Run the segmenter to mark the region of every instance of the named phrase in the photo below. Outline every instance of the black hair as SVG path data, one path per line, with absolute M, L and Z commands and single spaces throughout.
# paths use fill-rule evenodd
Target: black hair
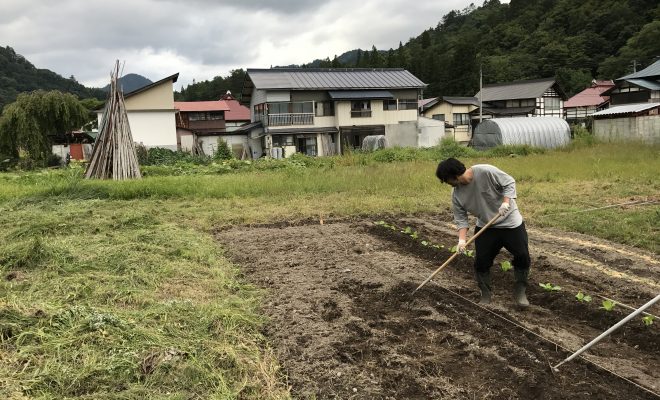
M 454 158 L 448 158 L 448 159 L 441 161 L 438 166 L 436 172 L 436 177 L 441 181 L 445 183 L 449 180 L 457 178 L 465 173 L 466 169 L 465 165 L 458 160 Z

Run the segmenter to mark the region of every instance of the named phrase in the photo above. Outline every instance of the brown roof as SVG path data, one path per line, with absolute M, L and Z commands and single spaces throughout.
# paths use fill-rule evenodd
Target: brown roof
M 174 102 L 174 108 L 180 111 L 187 112 L 219 111 L 229 111 L 230 108 L 225 101 L 196 101 L 194 102 Z
M 609 96 L 603 96 L 602 94 L 613 87 L 615 82 L 611 81 L 595 81 L 590 88 L 584 90 L 569 99 L 564 103 L 564 107 L 575 107 L 594 106 L 598 106 L 608 101 L 609 101 Z

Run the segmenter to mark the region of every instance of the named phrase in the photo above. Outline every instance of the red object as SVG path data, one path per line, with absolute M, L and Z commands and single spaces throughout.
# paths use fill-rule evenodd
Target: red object
M 222 96 L 220 100 L 226 102 L 229 107 L 229 111 L 225 113 L 225 121 L 245 121 L 249 122 L 251 120 L 250 109 L 243 105 L 241 105 L 239 101 L 234 98 L 232 94 L 229 92 Z
M 602 94 L 615 86 L 613 81 L 595 81 L 590 88 L 584 90 L 567 100 L 564 104 L 564 108 L 571 107 L 598 106 L 609 100 L 609 96 L 603 96 Z
M 84 160 L 83 149 L 82 144 L 76 143 L 78 144 L 70 144 L 69 147 L 69 153 L 72 159 L 79 160 Z

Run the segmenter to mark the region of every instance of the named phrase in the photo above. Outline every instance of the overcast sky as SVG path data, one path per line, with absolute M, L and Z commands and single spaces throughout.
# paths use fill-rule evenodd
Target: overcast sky
M 216 0 L 0 0 L 0 46 L 10 46 L 37 67 L 49 69 L 65 77 L 73 76 L 86 86 L 101 87 L 109 83 L 109 75 L 116 58 L 125 63 L 124 74 L 137 73 L 155 81 L 178 72 L 179 79 L 175 86 L 176 90 L 192 82 L 228 75 L 233 68 L 267 68 L 273 66 L 305 63 L 319 58 L 332 57 L 356 48 L 369 49 L 373 45 L 382 50 L 398 47 L 399 41 L 404 43 L 430 27 L 435 27 L 445 14 L 454 9 L 462 9 L 471 4 L 471 0 L 360 0 L 236 0 L 230 1 Z

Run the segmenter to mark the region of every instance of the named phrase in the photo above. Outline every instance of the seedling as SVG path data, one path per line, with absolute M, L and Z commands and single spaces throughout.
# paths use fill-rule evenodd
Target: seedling
M 504 261 L 500 263 L 501 269 L 502 271 L 506 272 L 512 269 L 513 268 L 510 262 L 508 261 Z
M 556 286 L 551 283 L 539 283 L 539 287 L 540 285 L 544 290 L 549 291 L 560 291 L 562 288 L 560 286 Z
M 429 246 L 430 243 L 428 241 L 424 240 L 420 242 L 422 243 L 421 244 L 424 246 Z
M 417 239 L 418 237 L 418 233 L 419 232 L 415 231 L 411 234 L 410 235 L 412 239 Z
M 575 296 L 578 301 L 583 302 L 591 302 L 592 299 L 591 296 L 584 294 L 580 291 Z
M 413 233 L 412 228 L 408 227 L 404 227 L 406 228 L 401 232 L 407 234 L 411 234 Z
M 616 304 L 614 301 L 608 300 L 603 300 L 601 309 L 602 308 L 609 312 L 610 311 L 612 311 Z
M 469 257 L 473 257 L 474 255 L 474 251 L 472 250 L 466 250 L 465 255 Z M 457 246 L 453 246 L 452 248 L 451 246 L 450 252 L 455 253 L 459 250 L 458 249 Z
M 649 315 L 642 317 L 642 319 L 643 323 L 647 326 L 649 326 L 653 324 L 654 317 L 650 315 Z

